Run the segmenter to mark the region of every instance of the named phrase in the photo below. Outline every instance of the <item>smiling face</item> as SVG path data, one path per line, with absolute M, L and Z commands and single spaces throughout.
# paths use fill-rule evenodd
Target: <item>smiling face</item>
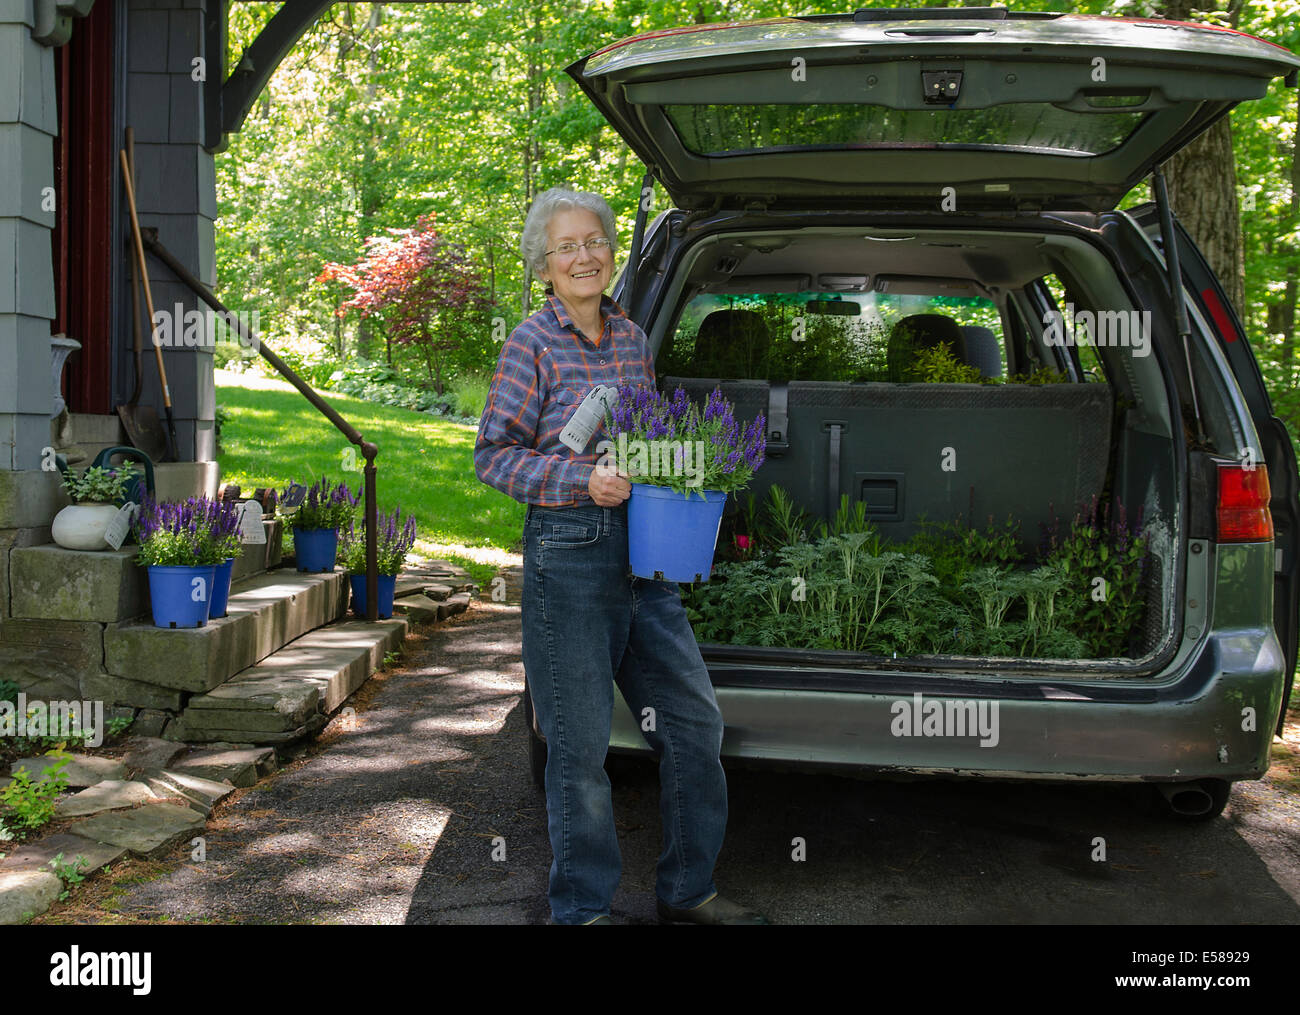
M 598 307 L 601 295 L 609 285 L 612 275 L 613 256 L 609 248 L 593 251 L 583 247 L 568 257 L 553 252 L 545 257 L 545 270 L 539 273 L 539 277 L 553 286 L 555 293 L 568 308 L 589 307 L 593 300 Z M 565 242 L 581 243 L 605 234 L 599 218 L 587 209 L 571 208 L 558 211 L 550 219 L 547 229 L 548 240 L 547 249 L 551 250 Z

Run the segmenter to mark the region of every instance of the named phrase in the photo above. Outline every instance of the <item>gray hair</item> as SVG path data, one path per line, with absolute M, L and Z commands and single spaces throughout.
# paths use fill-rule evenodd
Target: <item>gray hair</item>
M 597 194 L 588 192 L 577 192 L 567 187 L 556 186 L 536 196 L 526 217 L 521 238 L 521 251 L 525 264 L 530 265 L 535 273 L 545 271 L 545 255 L 547 240 L 547 229 L 554 214 L 560 211 L 579 208 L 593 212 L 600 221 L 604 234 L 609 238 L 611 255 L 616 255 L 618 249 L 615 219 L 612 210 L 604 198 Z

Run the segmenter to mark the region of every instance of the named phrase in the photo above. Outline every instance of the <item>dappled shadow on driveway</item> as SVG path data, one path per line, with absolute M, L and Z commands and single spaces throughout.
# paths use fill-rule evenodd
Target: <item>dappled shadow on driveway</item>
M 130 889 L 117 903 L 122 914 L 249 923 L 547 923 L 546 881 L 551 860 L 544 799 L 527 772 L 517 567 L 507 573 L 506 602 L 493 603 L 489 591 L 466 611 L 413 637 L 402 668 L 372 678 L 309 751 L 266 783 L 220 810 L 207 835 L 207 858 Z M 1151 811 L 1146 787 L 931 780 L 883 782 L 728 763 L 730 824 L 715 876 L 721 891 L 783 923 L 1300 923 L 1300 829 L 1295 797 L 1265 783 L 1238 784 L 1224 817 L 1205 824 L 1176 824 Z M 661 847 L 656 767 L 650 759 L 617 759 L 610 767 L 624 868 L 612 912 L 620 923 L 652 922 L 655 865 Z

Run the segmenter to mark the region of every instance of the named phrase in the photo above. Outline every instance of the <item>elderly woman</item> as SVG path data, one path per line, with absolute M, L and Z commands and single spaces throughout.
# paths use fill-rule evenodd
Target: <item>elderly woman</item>
M 711 878 L 728 818 L 726 780 L 719 758 L 724 724 L 676 584 L 631 576 L 625 502 L 632 491 L 626 477 L 596 466 L 597 454 L 559 440 L 566 424 L 595 385 L 654 385 L 653 359 L 644 333 L 605 292 L 612 278 L 617 242 L 613 213 L 601 196 L 556 187 L 536 197 L 526 219 L 521 244 L 524 260 L 547 286 L 546 305 L 512 331 L 501 351 L 475 444 L 476 473 L 482 481 L 528 505 L 523 536 L 522 653 L 529 693 L 548 747 L 545 777 L 549 833 L 553 854 L 548 890 L 554 924 L 609 924 L 611 901 L 620 879 L 621 863 L 608 778 L 604 772 L 616 682 L 659 760 L 664 846 L 656 874 L 657 911 L 660 921 L 710 924 L 767 923 L 761 915 L 720 897 Z M 603 431 L 598 427 L 586 443 L 595 448 Z

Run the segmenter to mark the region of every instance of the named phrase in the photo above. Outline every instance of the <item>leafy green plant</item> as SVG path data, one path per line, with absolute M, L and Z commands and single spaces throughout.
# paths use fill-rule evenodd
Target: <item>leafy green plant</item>
M 909 366 L 904 368 L 903 374 L 905 381 L 931 383 L 980 383 L 984 377 L 978 367 L 958 361 L 948 343 L 942 342 L 934 346 L 915 350 Z
M 478 372 L 467 372 L 456 378 L 451 385 L 451 402 L 460 416 L 475 418 L 480 417 L 486 404 L 491 378 Z
M 1020 563 L 1022 559 L 1018 538 L 1019 524 L 1009 517 L 999 526 L 990 517 L 984 530 L 968 527 L 961 517 L 941 523 L 922 518 L 913 537 L 903 545 L 913 552 L 924 554 L 931 560 L 935 575 L 945 587 L 960 587 L 966 575 L 973 569 L 985 566 L 1008 567 Z
M 812 525 L 811 516 L 805 511 L 797 506 L 783 488 L 775 484 L 769 490 L 766 506 L 767 525 L 778 545 L 790 544 L 806 540 L 808 532 Z
M 1140 525 L 1130 525 L 1123 505 L 1117 501 L 1112 511 L 1094 497 L 1089 506 L 1074 516 L 1070 533 L 1058 540 L 1055 533 L 1055 518 L 1045 537 L 1046 559 L 1061 566 L 1066 575 L 1064 604 L 1069 614 L 1069 627 L 1084 641 L 1090 654 L 1097 657 L 1124 656 L 1130 649 L 1130 639 L 1140 627 L 1146 609 L 1141 587 L 1147 553 L 1147 538 L 1141 534 Z
M 1025 384 L 1033 386 L 1062 383 L 1072 383 L 1071 378 L 1066 372 L 1044 367 L 1027 374 L 1017 374 L 1009 376 L 1006 381 L 1011 384 Z
M 1140 619 L 1139 581 L 1144 550 L 1121 524 L 1109 545 L 1101 546 L 1098 526 L 1078 525 L 1062 546 L 1050 541 L 1053 556 L 1029 570 L 1018 539 L 1019 524 L 1010 517 L 999 525 L 990 518 L 985 529 L 968 528 L 961 520 L 923 524 L 907 544 L 887 544 L 845 500 L 831 525 L 819 524 L 822 535 L 809 542 L 804 521 L 779 486 L 773 486 L 768 499 L 770 531 L 784 533 L 788 540 L 770 551 L 758 550 L 751 559 L 715 563 L 713 580 L 683 590 L 684 607 L 699 641 L 846 650 L 886 656 L 955 653 L 965 655 L 1084 659 L 1125 642 Z M 1128 575 L 1103 571 L 1107 581 L 1125 582 L 1097 612 L 1079 608 L 1080 569 L 1097 568 L 1119 559 Z M 1093 630 L 1099 619 L 1116 627 L 1106 635 Z
M 120 716 L 109 719 L 107 723 L 108 733 L 109 737 L 116 737 L 120 735 L 130 728 L 134 721 L 133 717 Z
M 129 462 L 113 470 L 93 465 L 79 474 L 70 469 L 63 477 L 62 485 L 74 504 L 91 503 L 104 503 L 113 504 L 123 497 L 129 484 L 137 477 L 139 471 Z
M 854 501 L 850 507 L 848 494 L 841 494 L 840 503 L 835 516 L 828 526 L 825 521 L 818 521 L 816 529 L 818 536 L 822 538 L 853 532 L 876 534 L 875 524 L 866 518 L 866 503 L 861 500 Z M 877 551 L 879 541 L 877 537 Z
M 70 865 L 63 862 L 64 853 L 60 852 L 52 859 L 48 863 L 57 877 L 63 882 L 64 887 L 59 896 L 59 901 L 66 901 L 70 894 L 71 888 L 83 882 L 85 878 L 83 871 L 88 862 L 84 855 L 78 855 Z
M 0 828 L 3 838 L 25 838 L 30 832 L 43 826 L 53 818 L 56 798 L 67 786 L 67 776 L 62 770 L 72 758 L 64 752 L 49 751 L 58 757 L 45 770 L 41 779 L 34 783 L 29 770 L 20 767 L 12 772 L 13 781 L 0 791 Z

